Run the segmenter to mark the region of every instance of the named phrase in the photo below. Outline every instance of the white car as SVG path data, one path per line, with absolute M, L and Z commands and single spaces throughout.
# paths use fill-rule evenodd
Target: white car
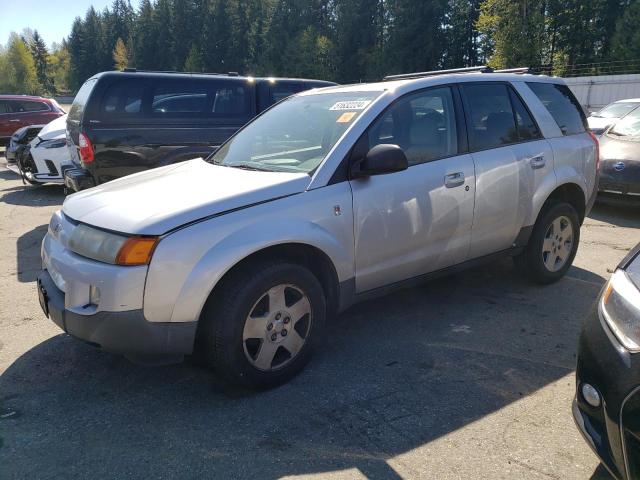
M 67 115 L 63 115 L 46 125 L 34 139 L 30 142 L 28 150 L 24 152 L 20 160 L 22 173 L 25 179 L 31 184 L 53 183 L 64 184 L 63 169 L 73 166 L 66 138 L 66 123 Z
M 515 257 L 516 265 L 538 283 L 557 282 L 570 267 L 578 247 L 581 225 L 595 198 L 597 181 L 597 139 L 587 128 L 585 113 L 561 79 L 540 76 L 493 73 L 436 74 L 432 72 L 390 78 L 386 82 L 317 89 L 291 96 L 252 120 L 205 161 L 196 159 L 127 176 L 69 196 L 51 220 L 42 245 L 42 269 L 38 276 L 39 299 L 45 313 L 67 333 L 104 349 L 144 362 L 170 361 L 194 352 L 227 378 L 252 387 L 269 387 L 286 381 L 303 367 L 323 337 L 340 336 L 340 326 L 324 320 L 354 303 L 391 290 L 505 255 Z
M 632 99 L 628 99 L 616 101 L 606 106 L 597 112 L 591 114 L 588 118 L 589 127 L 592 132 L 598 135 L 602 134 L 606 129 L 631 112 L 640 106 L 640 98 L 634 98 Z

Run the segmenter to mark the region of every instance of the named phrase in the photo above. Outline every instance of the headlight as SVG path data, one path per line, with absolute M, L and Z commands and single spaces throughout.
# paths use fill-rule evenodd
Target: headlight
M 143 265 L 149 263 L 154 249 L 159 239 L 158 237 L 147 237 L 135 236 L 129 237 L 99 230 L 80 223 L 73 231 L 69 240 L 69 248 L 77 254 L 102 262 L 120 265 Z
M 606 321 L 614 334 L 624 347 L 633 352 L 640 352 L 640 292 L 623 270 L 616 270 L 612 276 L 602 296 L 600 307 Z
M 36 145 L 40 148 L 52 149 L 50 148 L 61 148 L 67 146 L 67 142 L 66 139 L 53 139 L 51 140 L 44 140 Z

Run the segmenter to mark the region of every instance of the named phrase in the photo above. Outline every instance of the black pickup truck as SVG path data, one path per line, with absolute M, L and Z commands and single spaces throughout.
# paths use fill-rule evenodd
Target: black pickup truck
M 65 170 L 65 187 L 77 191 L 144 170 L 208 155 L 251 119 L 275 103 L 288 96 L 304 90 L 335 85 L 331 82 L 304 79 L 243 77 L 235 74 L 191 74 L 160 72 L 133 71 L 99 73 L 87 80 L 76 95 L 67 120 L 67 132 L 72 158 L 77 168 Z

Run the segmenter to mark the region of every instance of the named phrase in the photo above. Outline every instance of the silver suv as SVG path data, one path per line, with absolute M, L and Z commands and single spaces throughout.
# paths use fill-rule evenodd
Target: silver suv
M 423 76 L 313 90 L 286 99 L 256 118 L 206 160 L 197 159 L 125 177 L 68 197 L 61 211 L 54 213 L 42 245 L 42 268 L 38 281 L 39 298 L 45 312 L 68 334 L 141 362 L 179 361 L 184 355 L 196 355 L 229 379 L 254 387 L 268 387 L 287 381 L 305 365 L 323 334 L 326 319 L 354 303 L 396 288 L 504 255 L 514 256 L 516 265 L 536 282 L 552 283 L 564 275 L 576 254 L 582 222 L 591 205 L 597 188 L 598 141 L 587 131 L 584 112 L 561 79 L 490 72 Z

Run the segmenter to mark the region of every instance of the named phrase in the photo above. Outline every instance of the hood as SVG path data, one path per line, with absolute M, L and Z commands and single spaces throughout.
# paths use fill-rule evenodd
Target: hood
M 306 173 L 290 173 L 253 171 L 213 165 L 201 159 L 197 159 L 150 170 L 118 179 L 67 197 L 63 205 L 63 212 L 71 218 L 83 223 L 118 232 L 143 235 L 159 235 L 179 226 L 216 214 L 289 195 L 303 192 L 311 180 Z
M 65 134 L 66 124 L 67 115 L 64 115 L 54 120 L 49 123 L 39 132 L 38 137 L 42 140 L 46 140 L 55 139 Z
M 623 137 L 618 138 L 610 134 L 605 134 L 600 139 L 600 158 L 602 162 L 623 160 L 632 161 L 640 161 L 640 139 L 637 138 Z
M 611 118 L 595 117 L 591 116 L 587 119 L 590 130 L 596 130 L 601 131 L 605 129 L 609 126 L 615 123 L 619 119 L 615 118 Z

